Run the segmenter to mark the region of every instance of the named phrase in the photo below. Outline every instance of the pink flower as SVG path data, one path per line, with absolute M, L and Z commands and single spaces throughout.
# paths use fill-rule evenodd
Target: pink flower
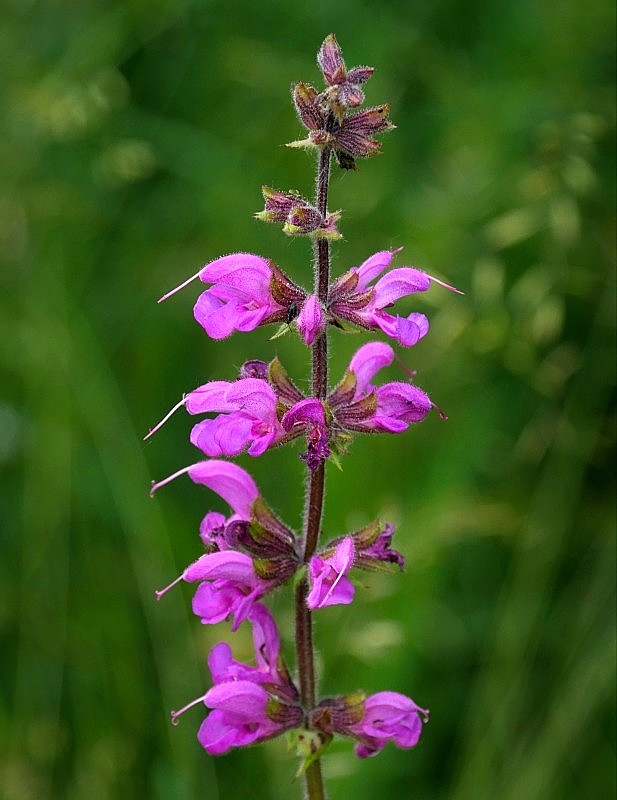
M 352 357 L 347 374 L 341 383 L 333 391 L 328 398 L 328 403 L 339 424 L 346 429 L 362 432 L 383 432 L 398 433 L 407 429 L 409 424 L 421 421 L 429 412 L 434 405 L 427 394 L 413 384 L 402 382 L 392 382 L 376 387 L 371 384 L 371 380 L 379 369 L 390 364 L 394 358 L 394 351 L 386 343 L 374 342 L 362 346 Z
M 264 605 L 256 603 L 248 617 L 252 625 L 253 642 L 256 665 L 252 666 L 234 660 L 230 646 L 225 642 L 219 643 L 212 648 L 208 657 L 208 663 L 214 685 L 226 682 L 241 680 L 249 680 L 255 683 L 277 685 L 279 695 L 284 695 L 293 701 L 298 698 L 297 690 L 291 681 L 280 652 L 280 638 L 273 616 Z
M 271 695 L 261 686 L 251 681 L 240 680 L 215 686 L 207 692 L 203 699 L 204 704 L 213 710 L 205 719 L 198 732 L 198 740 L 210 755 L 220 755 L 235 747 L 245 746 L 277 736 L 302 724 L 303 713 L 300 707 L 283 703 Z
M 215 260 L 207 264 L 196 274 L 160 298 L 159 303 L 174 294 L 196 278 L 213 285 L 199 296 L 194 308 L 194 317 L 212 339 L 223 339 L 235 331 L 251 331 L 263 324 L 285 321 L 289 304 L 294 301 L 299 307 L 307 294 L 292 282 L 270 261 L 257 255 L 246 253 L 235 253 Z
M 328 444 L 328 433 L 323 402 L 315 398 L 305 398 L 292 406 L 283 416 L 281 422 L 284 429 L 293 435 L 298 433 L 298 427 L 306 431 L 308 446 L 307 452 L 300 456 L 311 470 L 316 469 L 320 462 L 329 457 L 330 451 Z
M 307 299 L 296 319 L 296 324 L 301 337 L 308 346 L 312 345 L 315 339 L 323 330 L 325 326 L 325 319 L 324 314 L 318 299 L 315 295 L 310 295 Z
M 428 721 L 428 711 L 419 707 L 411 698 L 395 692 L 385 691 L 369 696 L 364 703 L 364 713 L 360 722 L 350 727 L 348 733 L 359 739 L 355 749 L 357 755 L 361 758 L 375 755 L 390 741 L 404 749 L 413 748 L 417 743 L 422 731 L 422 723 Z
M 371 330 L 379 329 L 405 346 L 415 345 L 427 332 L 429 325 L 425 314 L 413 312 L 406 317 L 394 316 L 383 310 L 392 305 L 399 299 L 415 293 L 427 291 L 432 281 L 460 294 L 457 289 L 415 268 L 405 267 L 391 270 L 373 285 L 373 281 L 390 265 L 394 256 L 399 250 L 376 252 L 359 267 L 353 267 L 333 284 L 329 293 L 328 310 L 334 317 L 349 321 L 361 327 Z
M 402 571 L 405 565 L 405 558 L 400 552 L 391 548 L 391 544 L 394 532 L 394 527 L 391 523 L 382 524 L 378 519 L 349 535 L 353 540 L 355 553 L 353 563 L 353 568 L 374 572 L 388 572 L 393 571 L 395 565 Z M 342 536 L 331 541 L 318 555 L 329 554 L 339 545 L 343 538 Z
M 222 412 L 217 417 L 200 422 L 192 428 L 191 442 L 209 456 L 216 457 L 224 456 L 233 457 L 247 449 L 250 456 L 259 456 L 283 437 L 284 431 L 276 416 L 276 394 L 267 381 L 255 378 L 247 378 L 232 382 L 213 382 L 197 389 L 186 396 L 185 401 L 188 413 Z M 209 389 L 216 384 L 220 384 L 220 394 Z
M 379 569 L 381 565 L 395 564 L 402 570 L 405 565 L 405 558 L 400 552 L 390 547 L 395 528 L 391 523 L 387 523 L 383 529 L 378 525 L 378 534 L 374 537 L 363 537 L 365 529 L 354 536 L 354 542 L 358 551 L 358 556 L 356 566 L 369 570 Z M 359 543 L 365 538 L 364 547 Z
M 241 622 L 250 614 L 255 602 L 274 587 L 274 582 L 261 579 L 256 574 L 252 558 L 246 554 L 229 549 L 204 555 L 184 570 L 180 578 L 187 582 L 199 582 L 192 603 L 193 613 L 200 618 L 203 624 L 215 624 L 231 617 L 233 618 L 232 630 L 236 630 Z
M 318 556 L 313 556 L 309 563 L 309 577 L 310 589 L 307 599 L 307 604 L 310 609 L 314 609 L 337 604 L 351 604 L 354 594 L 354 586 L 346 576 L 353 565 L 355 553 L 353 539 L 350 535 L 342 539 L 330 557 L 323 559 Z
M 153 435 L 181 405 L 192 415 L 219 411 L 219 416 L 199 422 L 193 427 L 190 440 L 209 457 L 234 457 L 247 449 L 250 456 L 258 456 L 274 445 L 285 435 L 277 417 L 277 396 L 267 381 L 257 378 L 247 377 L 233 382 L 213 381 L 203 385 L 186 394 L 147 435 L 146 439 Z
M 202 702 L 212 710 L 201 725 L 198 735 L 199 742 L 210 754 L 220 755 L 235 747 L 244 746 L 278 735 L 291 728 L 297 727 L 302 723 L 303 711 L 298 705 L 298 692 L 292 681 L 280 655 L 280 640 L 273 618 L 264 606 L 256 604 L 249 617 L 252 624 L 256 666 L 251 666 L 234 660 L 229 645 L 225 643 L 216 644 L 209 653 L 208 662 L 214 685 L 205 695 L 194 700 L 178 711 L 172 712 L 172 723 L 176 723 L 180 715 L 190 708 Z
M 196 482 L 208 486 L 229 503 L 235 513 L 228 519 L 214 512 L 209 512 L 201 523 L 200 534 L 209 551 L 189 566 L 171 583 L 155 593 L 158 599 L 182 580 L 189 583 L 199 582 L 192 603 L 193 611 L 204 624 L 213 624 L 232 616 L 234 630 L 251 613 L 256 601 L 276 587 L 287 581 L 297 569 L 299 558 L 293 533 L 277 518 L 260 497 L 256 484 L 247 472 L 235 464 L 223 461 L 211 460 L 186 467 L 152 486 L 150 494 L 185 472 Z
M 202 624 L 215 624 L 232 617 L 233 621 L 232 630 L 236 630 L 241 622 L 250 614 L 255 602 L 272 589 L 277 583 L 262 579 L 256 574 L 252 558 L 247 554 L 231 549 L 226 549 L 205 554 L 191 564 L 173 581 L 161 590 L 156 591 L 157 600 L 182 580 L 189 583 L 199 582 L 192 601 L 192 612 L 201 619 Z
M 334 732 L 356 739 L 355 753 L 361 758 L 372 756 L 381 751 L 389 741 L 402 748 L 411 748 L 417 744 L 422 730 L 422 724 L 428 721 L 429 712 L 421 708 L 410 698 L 395 692 L 385 691 L 367 697 L 361 692 L 349 695 L 326 698 L 311 712 L 309 725 L 329 736 Z
M 188 567 L 169 585 L 156 592 L 157 599 L 161 598 L 167 591 L 181 581 L 191 582 L 200 581 L 193 600 L 193 612 L 202 618 L 203 624 L 216 623 L 232 615 L 235 629 L 250 611 L 254 602 L 272 588 L 272 583 L 257 577 L 251 557 L 231 549 L 222 549 L 204 555 Z M 182 474 L 187 473 L 194 482 L 206 485 L 227 501 L 235 513 L 227 520 L 211 512 L 203 519 L 200 533 L 205 542 L 218 546 L 219 540 L 225 540 L 224 532 L 217 537 L 215 533 L 218 528 L 239 520 L 248 521 L 252 518 L 252 508 L 260 493 L 250 474 L 235 464 L 223 461 L 211 460 L 186 467 L 152 486 L 151 495 L 159 488 Z

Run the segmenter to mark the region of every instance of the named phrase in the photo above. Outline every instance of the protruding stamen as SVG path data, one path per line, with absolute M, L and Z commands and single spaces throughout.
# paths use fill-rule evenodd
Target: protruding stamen
M 456 288 L 433 276 L 429 276 L 430 280 L 437 283 L 445 288 L 461 295 L 464 295 L 464 292 Z
M 162 596 L 168 592 L 171 588 L 180 582 L 183 578 L 183 574 L 179 576 L 167 586 L 160 590 L 155 591 L 156 600 L 160 600 Z
M 188 472 L 192 465 L 186 467 L 181 469 L 164 479 L 158 482 L 153 481 L 151 486 L 150 493 L 149 492 L 151 498 L 154 494 L 161 486 L 165 485 L 173 480 L 177 477 Z
M 185 399 L 183 396 L 182 400 L 177 403 L 154 427 L 150 429 L 148 433 L 143 439 L 145 441 L 157 431 L 175 412 L 179 408 L 185 404 Z
M 337 576 L 328 590 L 325 595 L 318 607 L 321 608 L 325 606 L 326 602 L 330 597 L 338 584 L 344 576 L 344 572 L 340 572 Z
M 184 712 L 193 707 L 203 702 L 205 695 L 190 702 L 178 711 L 171 711 L 171 724 L 175 726 L 178 725 L 179 721 L 178 719 Z
M 162 302 L 182 289 L 190 283 L 199 276 L 202 270 L 200 269 L 196 274 L 186 280 L 178 286 L 165 294 L 156 302 L 160 303 Z
M 394 350 L 394 357 L 397 362 L 402 369 L 408 376 L 411 380 L 413 382 L 416 376 L 417 371 L 409 368 L 401 358 Z
M 431 400 L 431 405 L 438 413 L 440 417 L 440 419 L 444 420 L 444 421 L 448 419 L 448 417 L 446 413 L 436 404 L 432 401 Z

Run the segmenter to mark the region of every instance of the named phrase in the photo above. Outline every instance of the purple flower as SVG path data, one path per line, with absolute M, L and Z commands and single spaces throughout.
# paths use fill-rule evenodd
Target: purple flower
M 420 738 L 423 723 L 428 721 L 428 711 L 419 707 L 411 698 L 395 692 L 385 691 L 369 696 L 364 702 L 364 713 L 360 722 L 348 729 L 349 734 L 359 739 L 355 749 L 356 755 L 363 758 L 375 755 L 390 741 L 402 748 L 407 749 L 415 746 Z
M 395 564 L 402 570 L 405 565 L 405 558 L 400 552 L 390 547 L 394 531 L 394 526 L 388 522 L 382 530 L 381 525 L 377 524 L 378 534 L 373 538 L 362 538 L 368 529 L 364 529 L 353 537 L 358 553 L 356 566 L 365 569 L 379 569 L 382 565 Z
M 386 343 L 374 342 L 362 346 L 353 356 L 346 375 L 341 383 L 333 391 L 328 398 L 328 403 L 339 425 L 346 429 L 361 432 L 383 432 L 398 433 L 407 429 L 410 423 L 420 422 L 429 412 L 434 405 L 427 394 L 413 384 L 401 382 L 392 382 L 376 387 L 371 384 L 371 380 L 379 369 L 392 363 L 395 353 Z
M 203 624 L 215 624 L 231 617 L 233 618 L 232 630 L 236 630 L 241 622 L 248 616 L 257 600 L 274 588 L 274 582 L 261 579 L 257 574 L 251 556 L 230 549 L 204 555 L 186 568 L 181 577 L 185 582 L 199 582 L 192 603 L 193 613 L 200 618 Z
M 256 603 L 248 617 L 252 625 L 253 643 L 256 665 L 252 666 L 233 659 L 230 646 L 223 641 L 212 648 L 208 657 L 208 663 L 214 685 L 241 680 L 248 680 L 264 686 L 270 691 L 276 687 L 276 694 L 279 699 L 284 699 L 293 704 L 299 699 L 298 691 L 291 678 L 280 652 L 280 639 L 276 624 L 272 615 L 264 605 Z
M 230 646 L 225 642 L 219 643 L 212 648 L 208 657 L 208 663 L 214 685 L 225 682 L 241 680 L 250 680 L 256 683 L 284 683 L 288 681 L 287 671 L 281 668 L 280 645 L 280 637 L 274 620 L 267 608 L 260 603 L 256 603 L 250 614 L 250 620 L 253 630 L 253 638 L 256 666 L 250 666 L 234 660 Z
M 236 253 L 215 260 L 206 265 L 196 274 L 160 298 L 159 303 L 171 296 L 198 277 L 204 282 L 214 284 L 201 294 L 194 307 L 194 316 L 212 339 L 222 339 L 230 335 L 234 330 L 244 332 L 253 330 L 259 326 L 278 322 L 290 324 L 295 318 L 298 330 L 306 344 L 310 345 L 325 326 L 325 315 L 315 295 L 307 296 L 306 292 L 292 281 L 271 261 L 256 255 L 245 253 Z M 319 230 L 320 235 L 335 238 L 337 234 L 334 224 L 338 218 L 337 214 L 330 214 L 324 222 L 324 228 Z M 169 414 L 150 432 L 150 436 L 168 418 Z
M 403 297 L 428 290 L 432 281 L 460 294 L 460 291 L 413 267 L 404 267 L 391 270 L 372 285 L 376 278 L 389 267 L 394 256 L 399 250 L 376 252 L 359 267 L 352 267 L 331 286 L 328 301 L 328 310 L 334 317 L 370 330 L 379 329 L 405 346 L 415 345 L 427 332 L 429 325 L 425 315 L 413 312 L 406 317 L 394 316 L 384 310 Z
M 385 691 L 366 697 L 361 691 L 355 694 L 323 699 L 310 715 L 310 727 L 329 735 L 337 733 L 356 739 L 355 753 L 361 758 L 372 756 L 381 751 L 389 741 L 402 748 L 410 748 L 416 746 L 422 731 L 422 724 L 428 721 L 429 712 L 419 707 L 411 698 L 395 692 Z
M 305 292 L 297 286 L 270 261 L 257 255 L 246 253 L 235 253 L 215 260 L 207 264 L 196 274 L 160 298 L 160 303 L 198 277 L 202 282 L 214 284 L 199 296 L 194 308 L 194 317 L 212 339 L 223 339 L 235 331 L 251 331 L 261 325 L 285 320 L 289 303 L 303 304 Z
M 353 563 L 354 568 L 375 572 L 389 572 L 395 564 L 401 571 L 405 565 L 405 558 L 400 552 L 391 548 L 391 543 L 394 532 L 394 526 L 388 522 L 385 526 L 377 520 L 349 535 L 352 538 L 355 552 Z M 345 537 L 340 537 L 333 540 L 317 554 L 323 557 L 334 552 L 335 548 L 343 541 Z
M 214 687 L 207 692 L 203 699 L 204 704 L 212 710 L 200 727 L 198 734 L 198 740 L 209 754 L 214 755 L 224 754 L 234 747 L 246 746 L 274 736 L 283 731 L 267 716 L 268 693 L 260 686 L 250 681 L 241 680 L 231 683 L 226 683 Z
M 198 738 L 203 747 L 212 755 L 220 755 L 234 747 L 245 746 L 280 734 L 302 724 L 303 711 L 298 705 L 298 692 L 292 681 L 280 655 L 280 640 L 273 618 L 264 606 L 256 603 L 250 614 L 253 632 L 256 666 L 251 666 L 234 660 L 229 645 L 225 643 L 216 644 L 209 653 L 208 662 L 214 686 L 204 695 L 171 714 L 174 725 L 186 710 L 202 702 L 212 710 L 199 728 Z
M 233 615 L 235 629 L 250 611 L 254 602 L 272 588 L 272 582 L 258 578 L 250 556 L 231 549 L 224 549 L 204 555 L 188 567 L 172 583 L 156 593 L 158 600 L 171 588 L 182 580 L 189 582 L 201 581 L 193 600 L 193 610 L 205 624 L 218 622 Z M 236 520 L 250 521 L 252 517 L 252 508 L 259 495 L 257 487 L 250 475 L 237 465 L 223 461 L 211 460 L 186 467 L 152 486 L 151 495 L 159 488 L 182 474 L 187 473 L 194 482 L 206 485 L 227 501 L 235 513 L 229 520 L 223 519 L 225 526 Z M 221 517 L 206 515 L 202 523 L 201 536 L 207 542 L 217 542 L 217 537 L 213 534 L 221 522 Z
M 354 594 L 354 586 L 346 576 L 353 565 L 355 553 L 353 539 L 350 535 L 342 539 L 331 556 L 323 559 L 318 556 L 314 556 L 310 559 L 308 572 L 310 589 L 307 599 L 307 604 L 310 609 L 314 609 L 337 604 L 351 604 Z
M 315 339 L 323 330 L 325 326 L 325 316 L 318 299 L 315 295 L 310 295 L 306 300 L 296 319 L 296 324 L 299 332 L 304 341 L 308 346 L 312 345 Z
M 233 631 L 251 612 L 257 600 L 289 579 L 297 569 L 300 560 L 292 532 L 277 518 L 260 497 L 256 484 L 247 472 L 235 464 L 223 461 L 211 460 L 186 467 L 152 486 L 151 495 L 159 488 L 186 472 L 194 482 L 208 486 L 229 503 L 235 513 L 229 519 L 212 511 L 204 517 L 200 529 L 200 536 L 206 545 L 208 552 L 185 569 L 173 582 L 155 593 L 158 599 L 180 581 L 199 582 L 192 603 L 193 610 L 204 624 L 212 624 L 233 617 Z
M 323 403 L 315 398 L 305 398 L 294 405 L 285 413 L 281 421 L 282 427 L 293 435 L 298 433 L 298 429 L 306 431 L 308 445 L 307 452 L 300 456 L 311 470 L 316 469 L 320 462 L 329 457 L 330 451 L 328 444 L 328 431 L 326 423 L 326 417 Z
M 276 394 L 267 381 L 256 378 L 243 378 L 234 382 L 213 381 L 203 385 L 188 393 L 147 435 L 146 439 L 153 435 L 175 411 L 183 405 L 191 415 L 213 412 L 221 412 L 213 419 L 207 419 L 195 425 L 191 432 L 191 442 L 209 457 L 234 457 L 247 449 L 250 456 L 258 456 L 281 439 L 285 433 L 278 420 L 276 410 L 277 401 Z
M 236 630 L 241 622 L 250 614 L 255 602 L 277 585 L 272 581 L 261 579 L 256 573 L 252 558 L 247 554 L 231 549 L 226 549 L 205 554 L 186 568 L 177 578 L 164 588 L 155 592 L 158 600 L 170 589 L 183 580 L 190 583 L 199 582 L 192 601 L 192 612 L 200 618 L 203 624 L 215 624 L 231 617 L 233 618 L 232 630 Z
M 188 413 L 221 412 L 216 418 L 202 421 L 193 427 L 190 441 L 210 457 L 235 456 L 247 449 L 250 456 L 259 456 L 283 437 L 284 431 L 276 416 L 276 394 L 266 380 L 247 378 L 232 382 L 213 382 L 197 389 L 184 397 Z M 220 393 L 209 389 L 220 383 Z
M 200 523 L 199 534 L 202 541 L 208 551 L 228 549 L 229 546 L 226 541 L 225 534 L 226 527 L 235 519 L 235 515 L 229 518 L 225 518 L 220 512 L 208 511 Z

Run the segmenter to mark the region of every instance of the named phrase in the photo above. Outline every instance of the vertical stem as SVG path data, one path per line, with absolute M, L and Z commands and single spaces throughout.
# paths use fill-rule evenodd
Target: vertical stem
M 315 705 L 316 686 L 311 612 L 306 605 L 308 586 L 306 578 L 297 587 L 295 595 L 296 647 L 301 700 L 304 710 L 311 710 Z M 317 548 L 323 510 L 325 475 L 325 462 L 322 461 L 315 470 L 310 472 L 305 510 L 304 551 L 303 560 L 306 565 Z M 325 329 L 316 339 L 312 347 L 312 395 L 323 400 L 327 394 L 328 358 L 327 335 Z M 325 304 L 328 292 L 330 257 L 328 239 L 318 238 L 314 247 L 314 281 L 315 291 L 321 303 Z M 324 217 L 327 210 L 331 152 L 328 147 L 320 151 L 317 170 L 316 191 L 316 207 Z M 306 769 L 305 776 L 307 800 L 324 800 L 325 796 L 320 761 L 316 760 Z

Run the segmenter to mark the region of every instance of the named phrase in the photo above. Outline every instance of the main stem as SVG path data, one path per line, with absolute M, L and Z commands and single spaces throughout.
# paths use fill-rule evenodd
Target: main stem
M 306 710 L 314 709 L 316 689 L 311 611 L 306 604 L 308 585 L 306 578 L 297 586 L 295 597 L 296 649 L 301 701 Z M 304 551 L 303 560 L 306 565 L 314 552 L 318 542 L 323 509 L 325 474 L 325 462 L 321 461 L 316 469 L 310 472 L 305 510 Z M 327 394 L 328 349 L 327 334 L 325 329 L 316 339 L 312 347 L 312 393 L 314 397 L 324 400 Z M 314 262 L 315 292 L 323 306 L 326 302 L 328 289 L 330 257 L 328 239 L 317 238 L 314 248 Z M 325 147 L 320 153 L 317 170 L 316 191 L 316 207 L 324 217 L 327 212 L 331 150 Z M 325 800 L 325 795 L 320 760 L 318 759 L 309 765 L 305 772 L 306 793 L 308 800 Z

